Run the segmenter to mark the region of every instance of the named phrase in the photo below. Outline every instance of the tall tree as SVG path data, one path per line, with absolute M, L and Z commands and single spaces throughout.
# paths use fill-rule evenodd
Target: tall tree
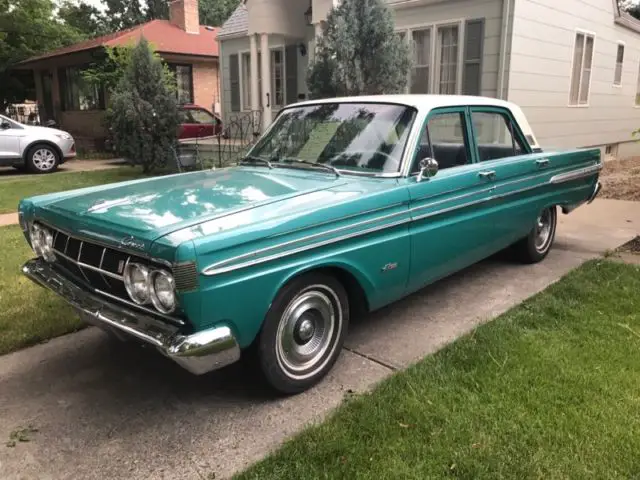
M 147 20 L 164 19 L 169 19 L 169 13 L 168 0 L 147 0 L 147 6 L 145 14 Z
M 310 67 L 307 81 L 310 94 L 313 98 L 318 98 L 339 96 L 398 93 L 405 89 L 411 63 L 408 46 L 395 33 L 392 15 L 383 0 L 343 0 L 337 8 L 333 8 L 328 16 L 326 30 L 318 42 L 315 60 Z
M 54 3 L 50 0 L 0 0 L 0 110 L 4 110 L 8 104 L 24 100 L 28 86 L 26 77 L 12 70 L 16 64 L 28 58 L 78 41 L 80 37 L 75 29 L 58 20 L 54 14 Z
M 176 97 L 167 86 L 166 71 L 159 57 L 155 54 L 144 37 L 137 46 L 133 48 L 124 74 L 112 94 L 105 121 L 110 125 L 116 152 L 136 164 L 141 164 L 145 173 L 164 165 L 171 159 L 171 148 L 175 143 L 179 123 Z
M 108 31 L 115 32 L 129 28 L 145 22 L 145 14 L 140 0 L 104 0 L 106 7 L 106 16 Z
M 217 26 L 221 26 L 229 17 L 237 7 L 241 0 L 200 0 L 199 5 L 200 23 L 204 25 Z
M 81 35 L 86 38 L 92 38 L 107 33 L 106 19 L 102 13 L 97 8 L 82 1 L 74 0 L 63 0 L 60 5 L 57 16 L 61 20 L 67 25 L 75 29 Z

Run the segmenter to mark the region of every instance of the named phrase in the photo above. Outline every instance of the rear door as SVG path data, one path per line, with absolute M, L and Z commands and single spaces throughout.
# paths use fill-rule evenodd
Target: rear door
M 410 192 L 412 255 L 409 289 L 413 291 L 423 286 L 469 265 L 491 254 L 491 245 L 495 236 L 495 226 L 490 215 L 487 214 L 494 189 L 494 178 L 486 172 L 486 168 L 476 161 L 468 107 L 436 109 L 429 113 L 420 143 L 415 154 L 408 182 L 408 188 Z M 439 164 L 439 173 L 428 179 L 418 181 L 419 161 L 427 157 L 434 158 Z
M 547 158 L 544 153 L 532 154 L 532 150 L 510 111 L 506 108 L 492 107 L 471 107 L 469 110 L 476 156 L 484 171 L 491 173 L 495 183 L 493 215 L 496 231 L 495 248 L 499 249 L 505 247 L 524 236 L 531 230 L 540 211 L 546 207 L 546 197 L 549 192 L 548 183 L 553 174 L 566 168 L 560 161 Z

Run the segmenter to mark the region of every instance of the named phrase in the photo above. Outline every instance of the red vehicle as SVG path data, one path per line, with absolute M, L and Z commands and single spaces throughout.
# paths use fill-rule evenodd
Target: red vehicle
M 222 122 L 219 116 L 202 107 L 195 105 L 181 105 L 180 112 L 181 123 L 179 133 L 179 140 L 216 136 L 222 134 Z

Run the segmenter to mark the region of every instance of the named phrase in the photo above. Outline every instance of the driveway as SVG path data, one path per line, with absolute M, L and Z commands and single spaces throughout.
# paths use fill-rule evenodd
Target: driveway
M 544 263 L 532 266 L 514 265 L 498 256 L 477 265 L 353 324 L 342 358 L 328 378 L 314 390 L 292 398 L 273 398 L 261 387 L 254 373 L 242 363 L 203 377 L 194 377 L 152 352 L 113 343 L 94 328 L 0 358 L 0 479 L 195 479 L 225 478 L 265 455 L 292 434 L 311 422 L 319 421 L 349 394 L 365 391 L 397 369 L 405 367 L 548 286 L 585 261 L 629 241 L 640 232 L 640 203 L 599 200 L 561 219 L 556 247 Z M 39 430 L 30 435 L 31 441 L 12 448 L 3 446 L 10 433 L 29 424 Z

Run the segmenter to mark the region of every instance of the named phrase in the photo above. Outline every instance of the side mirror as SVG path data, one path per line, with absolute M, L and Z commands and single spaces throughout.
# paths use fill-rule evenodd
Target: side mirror
M 420 171 L 417 178 L 417 182 L 420 182 L 426 178 L 427 180 L 432 177 L 436 175 L 439 169 L 438 163 L 435 159 L 431 158 L 426 158 L 421 160 L 419 164 L 420 168 Z
M 12 128 L 10 123 L 6 121 L 2 121 L 0 124 L 0 129 L 5 130 Z

